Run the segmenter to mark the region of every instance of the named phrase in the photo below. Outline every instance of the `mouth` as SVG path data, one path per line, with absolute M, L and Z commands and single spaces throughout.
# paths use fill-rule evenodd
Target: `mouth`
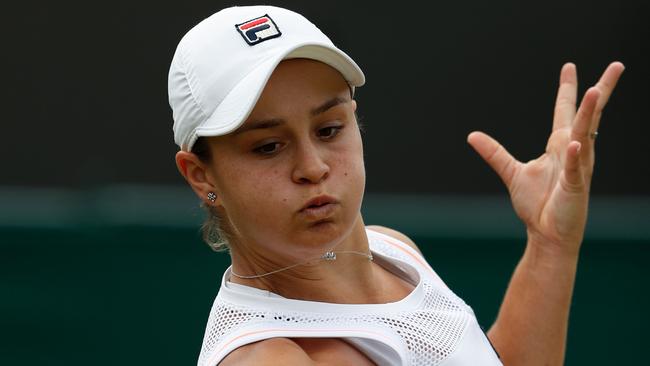
M 321 195 L 311 199 L 302 207 L 300 211 L 303 212 L 306 210 L 318 209 L 318 208 L 331 204 L 339 203 L 338 202 L 335 198 L 325 195 Z
M 325 219 L 333 215 L 337 205 L 338 205 L 338 201 L 330 196 L 323 195 L 314 198 L 307 202 L 299 212 L 302 216 L 311 221 L 316 221 Z

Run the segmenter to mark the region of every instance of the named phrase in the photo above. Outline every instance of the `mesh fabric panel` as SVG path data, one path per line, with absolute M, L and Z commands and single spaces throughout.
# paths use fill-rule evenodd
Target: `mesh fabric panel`
M 402 251 L 398 250 L 376 238 L 370 238 L 373 251 L 407 262 L 418 269 L 422 283 L 424 295 L 423 301 L 417 308 L 370 314 L 358 313 L 330 313 L 302 311 L 301 312 L 249 307 L 225 301 L 217 296 L 210 315 L 198 364 L 202 366 L 208 366 L 207 362 L 215 351 L 231 340 L 241 328 L 252 329 L 272 329 L 289 328 L 298 324 L 316 329 L 330 328 L 335 329 L 347 328 L 356 329 L 370 326 L 398 336 L 404 342 L 409 366 L 438 365 L 455 350 L 461 340 L 468 323 L 474 316 L 471 309 L 459 298 L 446 288 L 438 285 L 434 276 Z

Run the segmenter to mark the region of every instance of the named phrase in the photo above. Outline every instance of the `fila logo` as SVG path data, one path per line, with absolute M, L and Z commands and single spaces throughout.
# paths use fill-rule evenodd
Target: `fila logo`
M 247 43 L 251 46 L 273 38 L 279 37 L 281 33 L 274 21 L 266 13 L 266 15 L 235 25 L 237 29 Z

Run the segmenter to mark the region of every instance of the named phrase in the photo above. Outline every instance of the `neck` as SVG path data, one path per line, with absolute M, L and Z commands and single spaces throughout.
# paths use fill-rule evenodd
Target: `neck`
M 231 282 L 267 290 L 288 298 L 335 303 L 380 303 L 385 301 L 382 296 L 386 293 L 383 279 L 387 275 L 386 271 L 365 256 L 349 253 L 337 253 L 336 260 L 316 260 L 265 276 L 256 278 L 242 278 L 234 276 L 229 277 Z M 350 234 L 338 243 L 332 251 L 354 251 L 364 253 L 370 253 L 368 240 L 361 215 L 359 215 Z M 231 254 L 234 272 L 247 275 L 253 273 L 252 269 L 261 267 L 253 265 L 251 260 L 239 254 L 237 250 L 232 250 Z M 258 270 L 260 275 L 280 268 L 273 268 L 266 270 Z M 324 247 L 322 251 L 317 257 L 330 250 Z

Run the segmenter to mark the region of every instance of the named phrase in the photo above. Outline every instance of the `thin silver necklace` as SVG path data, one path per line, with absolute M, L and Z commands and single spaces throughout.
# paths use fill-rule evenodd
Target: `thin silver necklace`
M 344 253 L 355 254 L 361 255 L 367 257 L 367 259 L 371 261 L 373 260 L 373 256 L 371 252 L 366 253 L 355 251 L 328 251 L 321 256 L 317 258 L 310 259 L 303 262 L 292 265 L 276 270 L 266 273 L 258 275 L 252 275 L 246 276 L 237 274 L 231 269 L 231 274 L 235 276 L 240 278 L 247 279 L 257 278 L 269 275 L 285 270 L 304 264 L 314 259 L 332 261 L 336 260 L 336 253 L 340 254 Z

